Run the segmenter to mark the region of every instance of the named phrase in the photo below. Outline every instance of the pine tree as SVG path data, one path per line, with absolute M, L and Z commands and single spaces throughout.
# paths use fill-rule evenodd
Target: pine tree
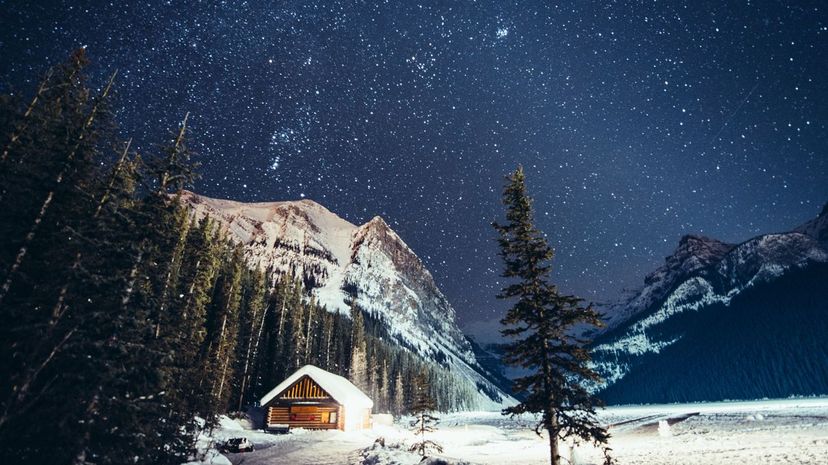
M 95 362 L 84 356 L 101 344 L 98 313 L 90 312 L 89 300 L 74 299 L 75 307 L 65 305 L 69 284 L 88 283 L 93 289 L 98 287 L 78 265 L 77 256 L 87 247 L 89 224 L 96 221 L 94 213 L 100 191 L 99 180 L 104 174 L 100 169 L 102 139 L 107 135 L 109 94 L 112 78 L 101 94 L 93 97 L 86 86 L 83 70 L 87 63 L 83 50 L 78 50 L 63 64 L 50 71 L 41 83 L 36 95 L 4 140 L 0 168 L 0 244 L 0 317 L 5 322 L 0 331 L 0 418 L 0 462 L 31 463 L 38 460 L 59 462 L 71 457 L 80 446 L 85 430 L 73 426 L 84 419 L 96 391 L 78 382 L 97 377 L 89 368 Z M 37 425 L 28 419 L 47 417 L 56 419 L 53 424 L 67 424 L 69 429 L 54 432 L 48 445 L 37 439 Z
M 239 310 L 241 299 L 242 272 L 244 265 L 240 248 L 236 247 L 229 254 L 225 256 L 226 268 L 224 272 L 225 278 L 219 295 L 214 300 L 220 316 L 220 324 L 218 328 L 214 359 L 215 372 L 212 393 L 215 400 L 215 406 L 213 416 L 227 411 L 230 391 L 229 386 L 233 358 L 236 353 L 237 337 L 237 330 L 239 319 Z
M 363 391 L 368 390 L 368 382 L 367 347 L 366 343 L 364 317 L 354 301 L 351 306 L 352 329 L 351 340 L 351 353 L 349 375 L 349 380 L 356 386 Z
M 304 365 L 305 345 L 306 318 L 309 318 L 308 309 L 302 300 L 301 281 L 295 280 L 288 298 L 289 298 L 286 311 L 289 315 L 285 319 L 288 325 L 289 333 L 290 337 L 285 346 L 285 356 L 288 363 L 286 372 L 291 373 Z
M 610 436 L 596 418 L 595 409 L 601 402 L 584 388 L 584 381 L 599 381 L 598 375 L 588 367 L 589 354 L 585 346 L 586 341 L 574 338 L 568 332 L 574 324 L 584 323 L 600 326 L 599 314 L 590 306 L 584 307 L 581 299 L 561 293 L 550 281 L 551 261 L 554 255 L 544 236 L 534 225 L 531 200 L 527 194 L 523 169 L 519 168 L 508 177 L 502 200 L 506 208 L 506 224 L 493 224 L 499 235 L 500 255 L 505 265 L 503 276 L 511 282 L 497 297 L 515 302 L 502 320 L 502 334 L 513 340 L 507 345 L 504 359 L 506 363 L 528 370 L 531 374 L 515 379 L 514 391 L 526 396 L 518 405 L 504 409 L 503 414 L 541 413 L 541 418 L 534 428 L 538 435 L 545 429 L 549 438 L 552 465 L 561 464 L 558 441 L 570 437 L 580 438 L 603 448 L 607 463 L 611 463 L 607 442 Z
M 333 339 L 335 336 L 335 327 L 336 315 L 328 312 L 323 312 L 323 319 L 322 338 L 320 343 L 322 352 L 320 356 L 321 361 L 321 365 L 325 370 L 332 371 L 336 370 L 335 364 L 333 358 L 335 348 L 333 344 Z
M 240 411 L 253 398 L 252 389 L 255 366 L 255 360 L 258 355 L 258 346 L 265 317 L 267 296 L 264 273 L 257 270 L 245 270 L 245 275 L 243 281 L 243 302 L 240 314 L 236 363 L 237 363 L 235 379 L 235 408 Z
M 393 403 L 392 410 L 393 414 L 398 416 L 402 414 L 404 411 L 406 403 L 405 402 L 405 392 L 402 375 L 402 369 L 395 375 L 395 381 L 393 395 Z
M 187 116 L 169 143 L 162 147 L 159 155 L 150 157 L 142 168 L 142 190 L 147 193 L 136 206 L 135 227 L 138 234 L 134 241 L 138 246 L 129 274 L 130 278 L 123 292 L 124 306 L 143 316 L 143 329 L 146 333 L 147 365 L 153 370 L 156 381 L 149 395 L 157 396 L 160 391 L 164 396 L 159 401 L 164 412 L 163 417 L 155 417 L 158 411 L 150 410 L 153 431 L 148 434 L 165 444 L 155 454 L 155 463 L 164 464 L 182 463 L 195 451 L 195 433 L 198 428 L 194 415 L 200 411 L 194 403 L 201 401 L 203 397 L 186 395 L 196 379 L 198 343 L 203 325 L 202 315 L 182 311 L 182 307 L 189 301 L 187 293 L 176 292 L 181 286 L 189 284 L 181 273 L 190 269 L 181 265 L 187 256 L 187 239 L 192 236 L 190 216 L 180 203 L 180 192 L 195 180 L 194 164 L 186 144 Z M 203 291 L 197 284 L 193 294 Z
M 99 126 L 98 118 L 106 112 L 115 75 L 114 73 L 101 94 L 96 99 L 90 99 L 82 70 L 88 63 L 84 49 L 78 49 L 63 68 L 64 80 L 60 85 L 63 89 L 62 94 L 55 98 L 51 107 L 54 113 L 44 118 L 44 125 L 54 125 L 48 128 L 49 132 L 57 132 L 62 136 L 54 141 L 54 134 L 44 133 L 37 134 L 52 146 L 41 143 L 31 148 L 41 150 L 46 149 L 48 163 L 42 171 L 48 173 L 40 185 L 46 188 L 35 199 L 36 212 L 28 223 L 25 234 L 15 246 L 16 252 L 0 288 L 0 305 L 8 295 L 32 247 L 43 234 L 43 228 L 49 224 L 49 215 L 55 204 L 74 205 L 70 198 L 74 192 L 74 186 L 85 181 L 93 166 L 97 155 L 96 145 Z M 31 159 L 33 154 L 24 152 L 21 156 Z
M 439 419 L 431 414 L 436 408 L 436 404 L 430 393 L 431 389 L 427 374 L 422 371 L 415 376 L 413 384 L 414 391 L 410 411 L 415 417 L 410 424 L 415 435 L 418 436 L 417 440 L 408 450 L 419 453 L 424 461 L 431 449 L 439 453 L 443 452 L 442 446 L 431 440 L 426 439 L 426 434 L 434 432 Z

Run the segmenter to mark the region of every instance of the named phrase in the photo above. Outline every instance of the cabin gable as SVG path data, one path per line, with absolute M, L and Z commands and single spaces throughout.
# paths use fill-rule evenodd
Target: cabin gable
M 322 388 L 309 376 L 305 375 L 298 380 L 282 392 L 276 396 L 276 399 L 286 401 L 307 400 L 336 402 L 331 395 Z

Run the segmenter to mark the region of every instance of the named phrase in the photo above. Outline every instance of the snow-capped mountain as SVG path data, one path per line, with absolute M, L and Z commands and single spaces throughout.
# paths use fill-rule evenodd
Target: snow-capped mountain
M 647 276 L 643 286 L 611 306 L 608 313 L 613 315 L 607 331 L 597 337 L 593 350 L 594 366 L 605 378 L 604 397 L 611 402 L 660 402 L 828 393 L 828 341 L 824 335 L 828 333 L 828 294 L 828 204 L 819 217 L 789 232 L 762 235 L 736 245 L 698 236 L 685 236 L 663 265 Z
M 479 393 L 478 404 L 470 408 L 496 408 L 512 399 L 489 380 L 489 375 L 478 363 L 471 345 L 456 324 L 455 312 L 420 259 L 379 216 L 360 226 L 351 224 L 312 200 L 257 203 L 247 203 L 209 198 L 185 191 L 181 200 L 189 206 L 197 217 L 208 216 L 217 221 L 233 240 L 243 245 L 246 258 L 252 266 L 300 277 L 318 302 L 332 312 L 349 313 L 351 301 L 385 324 L 387 332 L 398 343 L 424 359 L 441 365 L 457 375 L 459 382 L 468 382 L 471 389 Z
M 678 246 L 672 255 L 666 258 L 665 263 L 645 277 L 644 286 L 633 292 L 629 292 L 617 302 L 610 304 L 606 312 L 607 318 L 607 331 L 657 304 L 664 301 L 670 292 L 689 276 L 721 260 L 735 246 L 717 240 L 702 236 L 688 235 L 681 238 Z

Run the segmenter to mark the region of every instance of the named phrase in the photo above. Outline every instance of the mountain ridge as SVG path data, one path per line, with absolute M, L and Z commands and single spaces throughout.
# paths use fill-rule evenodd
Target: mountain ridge
M 665 259 L 665 264 L 646 277 L 644 287 L 610 307 L 623 317 L 614 319 L 610 328 L 597 336 L 593 344 L 594 365 L 607 382 L 599 387 L 610 401 L 644 402 L 717 399 L 693 399 L 693 394 L 679 387 L 665 388 L 668 393 L 655 401 L 635 395 L 634 390 L 646 391 L 642 377 L 648 366 L 666 366 L 662 359 L 671 357 L 685 359 L 688 351 L 698 352 L 701 357 L 716 358 L 717 353 L 708 353 L 702 344 L 693 345 L 693 341 L 706 340 L 708 347 L 723 346 L 721 340 L 708 340 L 705 331 L 734 339 L 735 343 L 751 347 L 734 328 L 722 328 L 717 321 L 729 318 L 730 314 L 710 312 L 731 312 L 749 315 L 748 302 L 755 307 L 756 318 L 761 320 L 754 335 L 758 340 L 767 337 L 774 330 L 760 326 L 762 321 L 774 321 L 773 311 L 789 311 L 792 321 L 798 321 L 798 314 L 817 314 L 826 305 L 808 298 L 821 290 L 798 287 L 795 281 L 783 277 L 798 276 L 803 280 L 817 279 L 824 274 L 828 260 L 828 208 L 824 208 L 819 216 L 787 232 L 759 235 L 737 244 L 729 244 L 713 239 L 696 236 L 684 236 L 674 253 Z M 798 292 L 806 295 L 790 299 L 805 302 L 799 307 L 789 308 L 771 296 L 756 301 L 755 296 L 768 294 L 768 288 L 780 292 Z M 824 391 L 828 393 L 828 375 L 808 372 L 824 384 Z M 793 326 L 782 330 L 810 334 L 814 328 L 798 328 Z M 716 373 L 711 363 L 709 376 L 727 378 L 727 373 Z M 738 397 L 739 388 L 720 390 Z M 816 354 L 827 348 L 818 345 L 812 349 Z M 698 321 L 706 321 L 707 328 L 697 327 Z M 781 352 L 766 357 L 784 357 Z M 739 356 L 750 358 L 749 351 Z M 705 372 L 702 365 L 697 371 Z
M 474 388 L 479 393 L 476 408 L 496 408 L 513 400 L 490 379 L 495 379 L 478 363 L 472 346 L 457 325 L 455 311 L 420 258 L 379 215 L 361 225 L 355 225 L 341 218 L 320 204 L 311 200 L 248 203 L 217 199 L 186 191 L 181 194 L 181 201 L 190 208 L 196 218 L 207 216 L 217 222 L 233 241 L 241 244 L 246 259 L 251 265 L 280 274 L 289 274 L 301 279 L 311 296 L 330 311 L 348 314 L 352 303 L 383 323 L 389 336 L 402 346 L 424 359 L 447 368 Z

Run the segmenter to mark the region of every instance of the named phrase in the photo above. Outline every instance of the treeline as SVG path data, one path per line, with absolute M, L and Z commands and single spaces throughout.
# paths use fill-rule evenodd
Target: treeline
M 179 464 L 194 456 L 197 433 L 214 425 L 218 414 L 245 409 L 297 368 L 308 362 L 350 378 L 375 400 L 375 411 L 404 412 L 411 395 L 410 378 L 425 372 L 441 411 L 468 408 L 476 390 L 444 369 L 421 361 L 409 352 L 389 344 L 382 325 L 365 317 L 356 307 L 350 316 L 331 313 L 308 299 L 300 281 L 247 267 L 242 251 L 207 218 L 196 219 L 179 202 L 178 194 L 195 180 L 197 167 L 187 146 L 187 116 L 166 145 L 139 155 L 115 135 L 111 106 L 114 75 L 99 93 L 88 90 L 84 70 L 88 59 L 80 49 L 68 61 L 47 71 L 30 101 L 0 94 L 0 355 L 0 463 L 99 464 L 131 463 Z

